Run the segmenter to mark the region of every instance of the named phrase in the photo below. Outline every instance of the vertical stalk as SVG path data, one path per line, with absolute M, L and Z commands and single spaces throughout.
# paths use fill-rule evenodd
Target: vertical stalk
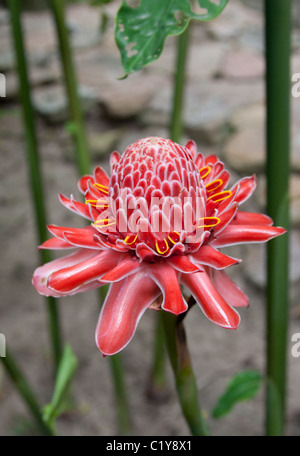
M 22 105 L 25 130 L 26 148 L 27 152 L 31 190 L 35 209 L 36 225 L 38 240 L 41 245 L 47 238 L 46 229 L 46 212 L 44 202 L 44 196 L 39 159 L 39 155 L 34 112 L 31 99 L 31 89 L 29 81 L 27 64 L 24 46 L 24 40 L 20 17 L 20 0 L 8 0 L 8 7 L 10 12 L 13 37 L 17 62 L 20 91 Z M 53 353 L 56 366 L 58 366 L 61 354 L 61 338 L 58 312 L 56 303 L 54 298 L 50 297 L 47 299 L 49 319 L 49 328 L 51 336 Z M 42 263 L 50 262 L 50 257 L 49 252 L 41 249 L 40 254 Z
M 206 423 L 203 419 L 199 403 L 197 385 L 191 362 L 187 344 L 185 331 L 182 319 L 175 316 L 163 310 L 162 315 L 164 326 L 166 344 L 175 379 L 176 387 L 182 411 L 191 432 L 195 436 L 207 436 L 209 433 Z
M 71 131 L 74 136 L 76 152 L 76 157 L 80 175 L 88 173 L 90 168 L 90 164 L 88 143 L 86 135 L 83 115 L 79 97 L 77 80 L 74 62 L 73 63 L 72 49 L 70 44 L 69 35 L 66 25 L 65 12 L 65 0 L 48 0 L 50 6 L 52 10 L 54 20 L 56 27 L 59 44 L 59 49 L 64 72 L 65 83 L 67 92 L 71 117 L 72 125 Z
M 291 29 L 291 0 L 265 0 L 266 62 L 267 134 L 267 211 L 277 225 L 289 228 L 289 205 L 288 201 L 290 165 L 289 161 L 290 139 L 290 51 Z M 268 382 L 266 404 L 266 431 L 268 435 L 281 435 L 284 431 L 286 380 L 286 362 L 288 314 L 288 291 L 289 287 L 288 272 L 288 247 L 289 239 L 287 233 L 285 235 L 269 242 L 267 250 L 267 273 L 268 277 L 267 294 L 267 372 Z
M 190 28 L 188 25 L 186 29 L 182 34 L 177 37 L 177 55 L 174 78 L 173 101 L 171 116 L 170 133 L 171 139 L 175 142 L 180 142 L 182 134 L 183 128 L 183 122 L 182 122 L 184 102 L 184 92 L 186 72 L 186 67 L 188 51 Z
M 11 379 L 15 384 L 17 389 L 27 406 L 30 412 L 34 418 L 37 424 L 39 430 L 43 435 L 50 436 L 54 435 L 52 429 L 44 422 L 41 411 L 41 407 L 38 403 L 36 398 L 20 369 L 15 362 L 11 354 L 7 349 L 6 353 L 6 357 L 0 358 L 5 368 Z

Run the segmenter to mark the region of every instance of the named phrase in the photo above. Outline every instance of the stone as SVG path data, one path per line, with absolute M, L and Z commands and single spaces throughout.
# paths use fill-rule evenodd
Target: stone
M 59 85 L 55 85 L 51 86 L 39 87 L 33 91 L 33 102 L 36 112 L 50 123 L 57 123 L 64 122 L 69 119 L 68 101 L 63 87 Z M 94 92 L 91 88 L 80 86 L 79 89 L 79 95 L 81 100 L 83 112 L 87 112 L 94 107 L 96 103 Z
M 265 140 L 264 136 L 265 116 L 265 107 L 263 103 L 255 104 L 237 109 L 231 118 L 230 122 L 233 132 L 224 147 L 223 153 L 225 161 L 231 168 L 240 173 L 248 172 L 251 173 L 263 171 L 265 164 Z
M 197 42 L 190 45 L 188 56 L 187 69 L 187 78 L 190 80 L 196 80 L 212 78 L 219 75 L 221 68 L 224 56 L 227 50 L 227 45 L 220 43 L 205 41 L 200 47 Z
M 244 246 L 243 262 L 242 265 L 245 276 L 250 282 L 260 289 L 264 289 L 266 285 L 266 244 L 255 244 L 251 245 L 249 244 Z M 300 283 L 300 270 L 299 266 L 300 262 L 300 234 L 299 230 L 291 230 L 290 235 L 290 296 L 292 305 L 299 305 Z
M 249 126 L 233 135 L 229 140 L 224 149 L 224 159 L 227 165 L 239 173 L 258 173 L 263 171 L 265 166 L 265 145 L 263 128 L 258 128 L 254 126 Z
M 264 58 L 262 54 L 253 50 L 245 47 L 240 49 L 232 51 L 228 54 L 223 67 L 222 73 L 225 78 L 238 78 L 242 79 L 261 78 L 264 76 L 265 69 Z
M 290 212 L 291 222 L 293 227 L 300 227 L 300 174 L 292 173 L 290 177 Z M 266 179 L 263 175 L 259 177 L 257 189 L 254 195 L 255 195 L 258 204 L 261 210 L 265 210 L 266 206 Z
M 115 149 L 122 135 L 123 131 L 120 127 L 120 129 L 113 129 L 106 131 L 98 133 L 94 133 L 89 135 L 89 144 L 90 152 L 92 160 L 96 161 L 105 158 L 111 154 Z
M 125 79 L 120 80 L 123 74 L 118 53 L 109 53 L 105 51 L 101 52 L 97 49 L 86 53 L 77 57 L 76 61 L 78 73 L 78 77 L 81 84 L 92 88 L 96 96 L 98 101 L 103 107 L 107 115 L 112 118 L 121 119 L 131 118 L 143 111 L 159 88 L 165 84 L 165 77 L 160 74 L 154 74 L 145 70 L 130 75 Z

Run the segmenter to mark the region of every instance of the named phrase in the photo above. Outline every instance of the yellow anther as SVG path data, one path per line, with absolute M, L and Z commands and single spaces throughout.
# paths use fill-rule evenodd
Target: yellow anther
M 109 191 L 109 187 L 98 183 L 94 183 L 93 186 L 95 187 L 103 193 L 107 194 L 107 195 L 109 194 L 108 189 Z
M 169 239 L 171 243 L 176 244 L 178 242 L 180 242 L 180 233 L 174 231 L 168 235 L 168 239 Z M 176 240 L 173 239 L 172 236 L 177 238 L 176 239 Z M 173 236 L 174 235 L 176 236 Z
M 91 207 L 100 208 L 108 208 L 109 206 L 109 204 L 104 200 L 94 200 L 90 199 L 92 200 L 87 200 L 86 199 L 85 204 L 90 204 L 93 206 Z
M 219 224 L 221 220 L 217 217 L 202 217 L 204 218 L 200 218 L 199 221 L 200 225 L 196 227 L 198 228 L 208 228 L 213 227 Z
M 135 235 L 131 235 L 127 236 L 124 240 L 124 241 L 127 245 L 131 245 L 135 243 L 138 237 L 138 235 L 134 236 Z
M 207 191 L 207 192 L 211 192 L 217 190 L 221 185 L 222 187 L 223 181 L 221 179 L 217 179 L 207 184 L 205 187 Z
M 169 249 L 169 247 L 168 243 L 166 239 L 163 239 L 163 241 L 156 241 L 156 248 L 158 253 L 162 255 L 166 253 Z M 159 244 L 163 242 L 164 243 L 165 249 L 163 250 L 162 251 Z
M 206 166 L 204 167 L 203 167 L 200 169 L 199 170 L 202 180 L 203 179 L 206 177 L 207 177 L 211 170 L 211 167 L 210 166 Z
M 97 227 L 97 226 L 101 228 L 114 225 L 116 223 L 114 219 L 112 218 L 108 218 L 104 219 L 96 220 L 94 223 L 95 226 Z
M 210 196 L 207 200 L 208 201 L 212 200 L 215 203 L 222 201 L 228 198 L 232 195 L 232 192 L 228 190 Z

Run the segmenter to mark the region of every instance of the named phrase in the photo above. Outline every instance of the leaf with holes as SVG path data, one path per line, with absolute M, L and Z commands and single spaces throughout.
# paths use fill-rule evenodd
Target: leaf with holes
M 212 413 L 213 413 L 214 418 L 220 418 L 229 413 L 235 404 L 241 401 L 252 399 L 258 392 L 262 384 L 262 378 L 261 374 L 257 371 L 253 370 L 246 370 L 241 372 L 240 372 L 233 377 L 229 383 L 225 392 L 219 399 L 217 404 Z
M 198 0 L 199 6 L 204 10 L 202 14 L 197 14 L 192 11 L 190 4 L 188 0 L 141 0 L 140 6 L 134 8 L 130 7 L 124 0 L 116 16 L 115 36 L 116 42 L 120 50 L 122 65 L 126 76 L 131 73 L 140 69 L 158 58 L 162 52 L 165 40 L 170 35 L 180 35 L 186 28 L 190 20 L 195 19 L 201 21 L 207 21 L 212 19 L 219 15 L 229 1 L 227 0 L 219 0 L 218 5 L 212 0 Z

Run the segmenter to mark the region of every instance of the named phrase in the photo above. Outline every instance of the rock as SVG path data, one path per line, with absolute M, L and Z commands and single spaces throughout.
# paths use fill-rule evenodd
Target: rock
M 44 118 L 50 123 L 57 123 L 66 121 L 69 117 L 68 101 L 63 87 L 59 85 L 49 86 L 35 88 L 33 92 L 33 101 L 36 112 Z M 83 86 L 79 86 L 79 95 L 81 100 L 83 112 L 86 112 L 93 108 L 97 102 L 93 90 Z
M 15 61 L 14 52 L 10 49 L 5 49 L 7 50 L 1 52 L 0 55 L 0 72 L 5 73 L 15 68 Z
M 290 177 L 290 212 L 291 222 L 293 227 L 300 227 L 300 174 L 293 173 Z M 257 189 L 255 193 L 256 198 L 259 205 L 262 210 L 265 210 L 266 204 L 266 180 L 265 176 L 260 176 L 258 183 Z
M 187 67 L 187 78 L 190 80 L 196 80 L 212 78 L 219 75 L 224 57 L 224 55 L 227 50 L 227 46 L 221 43 L 212 42 L 206 41 L 200 47 L 197 42 L 192 44 L 189 49 Z
M 227 165 L 236 171 L 242 173 L 257 173 L 264 170 L 265 162 L 265 149 L 263 128 L 258 128 L 254 126 L 249 126 L 233 135 L 228 142 L 224 150 L 224 158 Z
M 246 277 L 251 283 L 261 289 L 265 288 L 266 282 L 266 244 L 259 244 L 249 245 L 250 244 L 244 246 L 245 252 L 243 256 L 244 260 L 242 264 L 243 270 Z M 299 230 L 292 230 L 290 233 L 290 290 L 291 302 L 294 306 L 299 304 L 300 285 L 300 271 L 299 267 L 300 261 L 300 235 Z
M 258 103 L 237 110 L 230 120 L 234 132 L 230 137 L 224 148 L 223 152 L 225 161 L 231 168 L 240 173 L 249 172 L 249 173 L 260 172 L 264 169 L 265 163 L 265 141 L 264 137 L 265 115 L 265 108 L 262 103 Z
M 97 49 L 79 56 L 76 60 L 79 80 L 81 84 L 92 88 L 96 96 L 98 101 L 103 107 L 108 116 L 118 119 L 125 119 L 135 116 L 145 109 L 146 106 L 157 91 L 158 87 L 164 85 L 166 78 L 162 75 L 157 75 L 145 70 L 129 75 L 127 79 L 119 80 L 123 75 L 123 71 L 121 67 L 119 53 L 110 53 Z
M 263 96 L 263 85 L 262 81 L 257 81 L 249 83 L 237 84 L 233 84 L 227 81 L 217 79 L 207 81 L 203 84 L 196 81 L 191 81 L 187 86 L 185 93 L 184 118 L 184 125 L 188 136 L 200 143 L 219 144 L 227 137 L 231 128 L 230 120 L 236 110 L 254 103 L 261 103 Z M 170 121 L 170 117 L 172 94 L 170 87 L 164 87 L 157 91 L 143 113 L 141 119 L 144 124 L 153 125 L 168 126 Z
M 103 132 L 99 133 L 94 133 L 89 135 L 89 143 L 91 158 L 96 161 L 104 158 L 115 150 L 116 146 L 120 139 L 122 135 L 122 129 L 114 129 Z
M 262 78 L 265 71 L 265 67 L 263 55 L 247 47 L 242 48 L 237 50 L 232 51 L 228 54 L 223 67 L 222 73 L 225 78 L 238 78 L 243 79 L 258 78 Z

